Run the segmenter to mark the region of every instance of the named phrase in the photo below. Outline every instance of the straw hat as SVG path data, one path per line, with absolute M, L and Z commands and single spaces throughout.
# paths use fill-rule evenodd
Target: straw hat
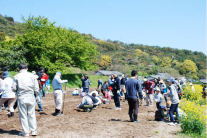
M 160 83 L 164 83 L 162 79 L 158 82 Z

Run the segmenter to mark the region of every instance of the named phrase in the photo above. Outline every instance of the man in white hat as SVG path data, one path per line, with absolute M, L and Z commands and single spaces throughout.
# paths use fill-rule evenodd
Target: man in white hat
M 13 92 L 17 92 L 17 97 L 18 107 L 19 117 L 22 127 L 22 133 L 20 133 L 20 135 L 28 137 L 30 133 L 30 131 L 32 131 L 32 135 L 35 136 L 37 135 L 37 125 L 35 111 L 36 100 L 34 96 L 34 92 L 38 93 L 39 91 L 39 86 L 37 80 L 33 74 L 28 72 L 27 71 L 28 68 L 26 64 L 20 64 L 19 66 L 19 70 L 20 70 L 18 74 L 14 76 L 12 87 Z
M 67 80 L 61 80 L 61 72 L 56 72 L 56 74 L 52 82 L 53 90 L 54 88 L 53 94 L 55 102 L 56 107 L 55 108 L 55 113 L 53 114 L 54 116 L 59 115 L 57 116 L 61 115 L 61 111 L 60 111 L 62 107 L 62 93 L 63 95 L 62 85 L 60 84 L 66 83 L 69 81 Z
M 189 84 L 193 92 L 195 91 L 195 89 L 192 83 Z

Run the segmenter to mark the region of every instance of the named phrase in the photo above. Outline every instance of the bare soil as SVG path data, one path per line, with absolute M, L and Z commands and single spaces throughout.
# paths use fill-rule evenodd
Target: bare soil
M 37 138 L 90 138 L 114 137 L 139 138 L 172 138 L 177 137 L 176 132 L 180 131 L 180 127 L 178 125 L 174 126 L 170 126 L 165 122 L 160 122 L 154 121 L 154 116 L 156 109 L 155 105 L 151 107 L 147 107 L 143 105 L 139 107 L 139 112 L 138 119 L 142 122 L 140 123 L 129 122 L 128 111 L 128 103 L 121 99 L 121 110 L 114 110 L 114 104 L 113 99 L 110 104 L 103 104 L 96 109 L 89 113 L 77 109 L 76 106 L 81 102 L 81 98 L 77 95 L 76 97 L 71 95 L 71 90 L 73 90 L 69 88 L 66 96 L 64 114 L 63 116 L 54 116 L 51 114 L 55 111 L 55 106 L 53 97 L 52 93 L 46 95 L 42 102 L 44 113 L 40 113 L 36 111 L 37 120 L 38 126 L 37 125 L 38 134 Z M 21 137 L 17 135 L 21 130 L 21 126 L 19 120 L 18 114 L 18 110 L 16 109 L 14 117 L 8 118 L 4 109 L 0 114 L 0 137 L 5 138 L 12 138 Z M 35 109 L 38 109 L 37 105 Z M 116 121 L 110 121 L 114 119 Z

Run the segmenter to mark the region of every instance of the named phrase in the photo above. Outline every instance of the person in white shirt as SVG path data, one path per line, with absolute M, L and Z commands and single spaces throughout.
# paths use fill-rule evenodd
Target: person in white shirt
M 82 94 L 81 92 L 80 97 L 82 97 L 81 105 L 80 103 L 79 105 L 78 103 L 77 108 L 83 109 L 84 111 L 91 112 L 91 111 L 93 107 L 93 102 L 91 98 L 87 95 L 86 96 L 83 92 Z
M 2 84 L 1 82 L 2 85 L 0 85 L 1 89 L 0 87 L 2 93 L 1 94 L 0 104 L 1 106 L 4 102 L 8 101 L 9 109 L 7 115 L 8 113 L 8 117 L 10 117 L 14 116 L 14 108 L 13 108 L 15 101 L 15 94 L 12 90 L 12 85 L 13 81 L 10 77 L 8 70 L 7 72 L 4 72 L 3 75 L 4 76 L 0 75 L 2 76 L 3 80 L 1 80 Z
M 18 134 L 28 138 L 31 130 L 32 132 L 32 136 L 36 136 L 37 134 L 37 124 L 35 112 L 36 98 L 35 100 L 34 92 L 39 93 L 39 87 L 38 82 L 34 75 L 31 73 L 27 72 L 28 67 L 27 66 L 26 64 L 20 64 L 18 68 L 20 70 L 18 74 L 14 76 L 12 87 L 13 92 L 17 92 L 17 100 L 18 106 L 19 118 L 21 123 L 22 129 L 22 133 Z
M 158 110 L 161 108 L 161 104 L 163 100 L 162 94 L 160 93 L 160 89 L 157 87 L 155 91 L 156 91 L 155 96 L 154 94 L 154 99 L 156 103 L 156 106 Z

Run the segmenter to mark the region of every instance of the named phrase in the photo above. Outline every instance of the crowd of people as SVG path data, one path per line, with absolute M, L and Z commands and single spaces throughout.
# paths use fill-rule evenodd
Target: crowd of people
M 123 75 L 120 77 L 115 74 L 111 75 L 108 80 L 104 82 L 100 79 L 98 81 L 98 85 L 96 90 L 90 92 L 90 85 L 91 85 L 89 77 L 86 75 L 81 78 L 82 83 L 82 87 L 80 93 L 77 87 L 72 93 L 73 96 L 79 96 L 82 98 L 81 103 L 77 105 L 77 108 L 82 109 L 86 112 L 90 112 L 95 109 L 102 104 L 109 104 L 112 98 L 115 104 L 114 109 L 117 110 L 121 110 L 120 97 L 124 97 L 125 101 L 128 101 L 129 110 L 128 111 L 130 122 L 135 122 L 140 123 L 140 120 L 138 118 L 138 110 L 139 106 L 143 104 L 145 99 L 146 105 L 144 106 L 153 106 L 155 101 L 157 110 L 155 113 L 155 121 L 163 121 L 165 117 L 168 117 L 170 121 L 169 125 L 179 124 L 179 115 L 178 106 L 181 98 L 182 92 L 182 82 L 177 79 L 172 78 L 167 80 L 168 88 L 166 84 L 163 79 L 157 78 L 150 80 L 144 77 L 143 81 L 138 79 L 136 70 L 131 71 L 131 77 L 128 75 Z M 4 67 L 0 73 L 0 92 L 1 96 L 0 101 L 0 111 L 3 105 L 7 111 L 8 117 L 13 117 L 15 108 L 19 107 L 18 108 L 20 122 L 22 127 L 22 131 L 19 135 L 25 136 L 29 136 L 31 131 L 33 136 L 37 136 L 37 122 L 35 112 L 35 106 L 37 102 L 39 112 L 43 112 L 42 104 L 43 100 L 42 99 L 49 93 L 50 87 L 50 79 L 45 70 L 42 66 L 37 73 L 34 71 L 31 73 L 28 72 L 28 68 L 26 64 L 20 64 L 18 67 L 19 73 L 15 75 L 13 79 L 11 78 L 7 67 Z M 61 113 L 63 106 L 63 95 L 67 92 L 62 89 L 62 84 L 68 82 L 68 80 L 61 80 L 62 73 L 58 71 L 55 75 L 52 81 L 54 103 L 55 107 L 55 112 L 52 114 L 55 116 L 61 116 L 63 111 Z M 194 90 L 193 85 L 194 84 L 190 84 L 192 90 Z

